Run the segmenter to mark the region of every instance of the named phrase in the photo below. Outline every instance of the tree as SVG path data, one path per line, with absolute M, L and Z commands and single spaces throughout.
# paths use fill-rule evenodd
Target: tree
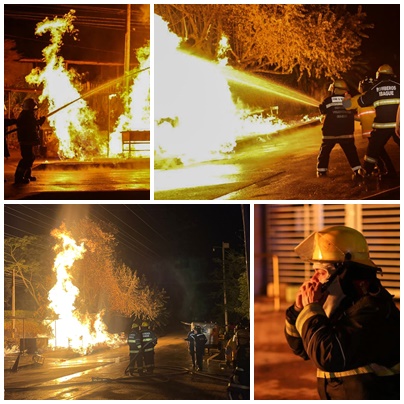
M 217 285 L 211 291 L 212 296 L 217 302 L 216 317 L 223 321 L 224 305 L 224 285 L 226 288 L 226 303 L 229 323 L 238 321 L 240 317 L 245 317 L 249 311 L 250 306 L 248 297 L 247 285 L 245 269 L 245 261 L 244 254 L 241 254 L 235 250 L 231 249 L 225 251 L 225 260 L 224 264 L 225 270 L 225 284 L 223 281 L 223 263 L 221 259 L 214 259 L 216 268 L 212 273 L 211 279 Z
M 28 64 L 24 64 L 19 61 L 22 57 L 16 49 L 16 45 L 14 41 L 6 39 L 4 42 L 4 87 L 27 87 L 25 80 L 25 77 L 30 71 L 31 66 Z
M 228 54 L 230 64 L 239 69 L 262 74 L 294 74 L 298 82 L 304 75 L 315 78 L 328 77 L 338 77 L 353 67 L 356 58 L 360 53 L 361 39 L 368 36 L 364 32 L 374 26 L 365 23 L 366 14 L 359 5 L 356 13 L 350 13 L 344 5 L 253 4 L 197 5 L 156 5 L 155 9 L 169 24 L 170 29 L 185 40 L 187 46 L 211 59 L 215 59 L 223 34 L 228 38 L 231 49 Z
M 51 286 L 53 279 L 51 268 L 52 254 L 47 247 L 50 242 L 50 238 L 46 236 L 25 236 L 21 238 L 17 237 L 6 237 L 4 240 L 4 271 L 5 277 L 11 278 L 14 271 L 16 280 L 19 280 L 24 289 L 32 298 L 36 305 L 35 309 L 40 309 L 47 305 L 47 293 Z
M 97 313 L 102 310 L 118 313 L 125 316 L 142 318 L 159 322 L 164 318 L 165 308 L 167 297 L 165 291 L 153 288 L 147 281 L 145 276 L 141 277 L 132 269 L 118 259 L 116 251 L 118 245 L 115 235 L 118 230 L 112 224 L 100 221 L 96 222 L 86 218 L 71 225 L 71 233 L 77 243 L 84 243 L 86 251 L 81 259 L 75 261 L 73 274 L 75 286 L 79 288 L 80 292 L 76 307 L 82 312 Z M 66 226 L 62 226 L 63 231 L 67 231 Z

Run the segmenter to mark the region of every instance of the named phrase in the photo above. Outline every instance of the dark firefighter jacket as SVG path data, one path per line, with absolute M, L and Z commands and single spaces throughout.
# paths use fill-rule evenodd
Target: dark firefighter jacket
M 205 347 L 205 345 L 207 341 L 207 337 L 202 333 L 195 333 L 193 330 L 188 333 L 187 339 L 186 337 L 184 341 L 188 341 L 189 350 L 191 353 L 197 350 L 198 350 L 198 353 L 201 349 L 203 351 Z
M 22 110 L 20 114 L 17 119 L 17 133 L 18 141 L 23 145 L 39 145 L 39 127 L 45 122 L 45 117 L 41 117 L 40 119 L 36 119 L 34 110 Z
M 141 339 L 140 332 L 137 330 L 131 330 L 130 334 L 128 336 L 128 341 L 130 352 L 131 353 L 138 354 L 141 348 Z
M 141 340 L 143 351 L 144 352 L 149 352 L 154 350 L 154 347 L 157 343 L 157 338 L 153 331 L 152 331 L 148 329 L 142 329 L 140 332 Z
M 320 113 L 325 116 L 322 129 L 323 135 L 323 139 L 335 139 L 354 138 L 354 118 L 355 112 L 346 110 L 343 105 L 344 95 L 331 95 L 324 100 L 319 106 Z
M 399 323 L 399 311 L 395 305 L 391 295 L 383 287 L 377 296 L 366 295 L 354 301 L 346 297 L 342 302 L 339 308 L 328 319 L 320 303 L 311 303 L 298 313 L 292 305 L 287 311 L 285 333 L 287 341 L 293 352 L 306 360 L 311 359 L 318 369 L 317 373 L 318 389 L 321 399 L 398 399 L 399 395 L 400 328 Z
M 400 84 L 394 80 L 389 79 L 385 80 L 382 80 L 378 82 L 369 90 L 358 99 L 358 104 L 360 107 L 364 107 L 373 105 L 376 111 L 376 116 L 373 123 L 373 128 L 378 130 L 395 128 L 396 124 L 397 109 L 400 102 Z

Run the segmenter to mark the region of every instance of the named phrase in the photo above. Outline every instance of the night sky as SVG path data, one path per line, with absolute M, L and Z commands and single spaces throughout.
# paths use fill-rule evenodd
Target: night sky
M 59 226 L 63 222 L 68 223 L 87 216 L 94 221 L 100 220 L 115 224 L 119 231 L 117 236 L 119 256 L 128 266 L 146 276 L 149 282 L 159 288 L 164 288 L 170 296 L 171 309 L 180 310 L 185 316 L 184 300 L 181 296 L 187 289 L 196 286 L 186 284 L 192 277 L 181 279 L 181 273 L 176 271 L 174 263 L 180 259 L 198 262 L 198 272 L 193 278 L 202 285 L 209 286 L 209 273 L 215 267 L 214 259 L 221 259 L 221 249 L 213 251 L 213 247 L 220 247 L 224 241 L 230 244 L 230 248 L 244 253 L 244 239 L 243 210 L 248 246 L 249 244 L 249 205 L 229 204 L 142 204 L 98 204 L 88 205 L 72 204 L 68 205 L 46 204 L 27 205 L 7 204 L 4 209 L 4 237 L 31 235 L 49 235 L 51 230 Z M 161 271 L 162 266 L 167 270 Z
M 42 49 L 49 44 L 49 34 L 35 36 L 35 26 L 47 17 L 51 20 L 56 16 L 61 17 L 72 9 L 76 11 L 76 18 L 73 23 L 75 28 L 78 29 L 77 42 L 71 35 L 67 34 L 63 37 L 62 56 L 67 60 L 80 60 L 104 62 L 123 62 L 126 26 L 127 4 L 101 5 L 51 5 L 47 4 L 35 5 L 16 5 L 6 4 L 4 8 L 4 37 L 15 41 L 19 52 L 24 58 L 42 58 Z M 131 48 L 136 49 L 145 45 L 150 36 L 150 16 L 145 14 L 144 10 L 149 11 L 149 5 L 144 6 L 138 5 L 131 5 L 132 23 Z

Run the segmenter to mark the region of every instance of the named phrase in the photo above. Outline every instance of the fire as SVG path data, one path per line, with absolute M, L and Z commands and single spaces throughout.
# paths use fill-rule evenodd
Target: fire
M 73 283 L 74 267 L 74 263 L 78 260 L 82 258 L 86 251 L 84 243 L 78 244 L 72 237 L 63 225 L 58 229 L 54 229 L 51 234 L 57 239 L 57 243 L 54 249 L 57 253 L 54 263 L 53 269 L 56 275 L 57 280 L 54 286 L 49 292 L 48 297 L 50 301 L 49 306 L 58 317 L 57 321 L 47 324 L 53 328 L 54 340 L 49 343 L 55 347 L 68 347 L 80 353 L 89 353 L 95 345 L 102 343 L 110 345 L 116 344 L 119 336 L 110 334 L 106 331 L 106 327 L 102 320 L 102 312 L 92 316 L 87 313 L 80 313 L 75 306 L 75 301 L 79 297 L 80 291 Z
M 238 139 L 248 136 L 272 133 L 288 126 L 279 120 L 254 114 L 239 101 L 233 99 L 227 77 L 229 68 L 226 64 L 226 50 L 229 46 L 227 40 L 223 36 L 217 62 L 210 62 L 184 52 L 178 48 L 182 40 L 169 30 L 167 23 L 159 16 L 155 15 L 155 139 L 155 162 L 163 166 L 165 160 L 179 160 L 184 164 L 231 157 Z
M 137 50 L 137 59 L 139 63 L 138 74 L 135 74 L 133 82 L 130 88 L 129 94 L 124 96 L 124 100 L 125 112 L 119 118 L 113 131 L 110 135 L 109 148 L 109 155 L 112 156 L 122 153 L 122 136 L 121 132 L 132 130 L 150 130 L 150 44 Z
M 33 69 L 26 79 L 29 84 L 42 85 L 43 89 L 39 101 L 47 101 L 50 111 L 56 110 L 74 100 L 80 98 L 79 85 L 79 74 L 73 69 L 66 71 L 64 59 L 59 53 L 62 43 L 63 36 L 68 33 L 76 35 L 77 31 L 74 27 L 75 11 L 72 10 L 61 18 L 56 17 L 52 20 L 45 18 L 42 23 L 37 23 L 35 34 L 41 36 L 49 32 L 51 39 L 49 45 L 42 50 L 46 65 L 42 70 L 39 68 Z M 63 158 L 75 158 L 81 160 L 93 156 L 106 155 L 106 139 L 101 138 L 95 122 L 95 114 L 88 106 L 84 99 L 80 99 L 47 119 L 54 130 L 59 141 L 59 155 Z
M 53 128 L 59 143 L 58 155 L 62 158 L 84 160 L 102 156 L 116 156 L 122 154 L 122 144 L 121 131 L 134 130 L 150 130 L 150 82 L 149 63 L 150 49 L 149 45 L 136 51 L 140 67 L 130 74 L 130 79 L 132 83 L 129 94 L 114 94 L 124 99 L 125 111 L 115 125 L 114 133 L 108 138 L 108 134 L 103 134 L 96 125 L 96 114 L 91 109 L 81 94 L 80 76 L 74 69 L 66 70 L 64 58 L 59 54 L 61 49 L 63 36 L 67 34 L 78 36 L 78 31 L 74 28 L 75 10 L 71 10 L 61 18 L 56 17 L 52 20 L 45 18 L 42 22 L 37 24 L 35 33 L 40 36 L 49 33 L 51 38 L 49 45 L 43 49 L 43 54 L 46 65 L 43 69 L 36 68 L 25 78 L 28 83 L 37 85 L 43 88 L 39 101 L 43 102 L 47 100 L 49 111 L 59 111 L 48 116 L 49 125 Z M 87 93 L 95 94 L 96 88 Z

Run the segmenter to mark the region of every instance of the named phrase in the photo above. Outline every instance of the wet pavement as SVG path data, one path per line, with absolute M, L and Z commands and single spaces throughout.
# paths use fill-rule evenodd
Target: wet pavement
M 191 361 L 183 333 L 171 333 L 159 338 L 155 351 L 155 370 L 153 374 L 144 377 L 124 375 L 129 362 L 128 345 L 123 345 L 117 348 L 101 350 L 90 355 L 81 356 L 65 350 L 50 351 L 46 350 L 42 355 L 45 359 L 43 365 L 35 365 L 32 361 L 32 355 L 28 355 L 21 358 L 20 365 L 18 372 L 10 371 L 12 361 L 5 360 L 5 372 L 4 377 L 5 399 L 16 400 L 75 399 L 90 400 L 126 400 L 131 399 L 146 400 L 185 399 L 192 400 L 196 399 L 221 400 L 226 399 L 226 388 L 231 371 L 220 367 L 221 362 L 214 352 L 205 352 L 203 372 L 193 373 L 190 369 Z
M 317 392 L 316 367 L 309 361 L 305 361 L 301 358 L 293 354 L 286 342 L 284 334 L 285 316 L 285 311 L 292 303 L 282 302 L 280 311 L 275 311 L 273 299 L 256 296 L 254 306 L 254 399 L 259 400 L 320 400 Z
M 34 162 L 32 174 L 38 180 L 27 184 L 14 185 L 14 173 L 20 159 L 19 149 L 10 150 L 11 156 L 4 160 L 4 200 L 10 200 L 27 199 L 46 200 L 64 199 L 87 200 L 150 200 L 150 159 L 145 157 L 134 159 L 99 159 L 88 162 L 78 162 L 54 160 L 39 158 Z
M 400 179 L 384 179 L 379 182 L 374 182 L 367 187 L 357 187 L 352 180 L 352 171 L 341 148 L 337 145 L 331 153 L 328 176 L 324 178 L 316 178 L 317 157 L 321 142 L 321 125 L 311 125 L 292 129 L 276 134 L 256 137 L 239 142 L 234 152 L 229 159 L 213 161 L 185 166 L 176 166 L 169 169 L 155 169 L 154 198 L 164 200 L 182 200 L 186 199 L 201 200 L 353 200 L 369 199 L 400 200 Z M 360 125 L 355 126 L 355 141 L 360 161 L 363 162 L 369 140 L 362 138 Z M 390 156 L 398 172 L 400 167 L 400 148 L 391 138 L 386 146 L 386 151 Z

